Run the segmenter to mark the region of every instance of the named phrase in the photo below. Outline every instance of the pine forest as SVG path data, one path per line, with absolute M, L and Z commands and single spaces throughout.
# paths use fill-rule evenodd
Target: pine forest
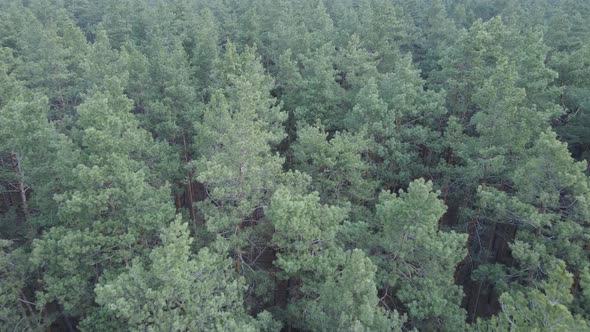
M 237 332 L 372 331 L 539 331 L 590 331 L 590 109 L 590 0 L 0 0 L 0 331 L 233 331 Z

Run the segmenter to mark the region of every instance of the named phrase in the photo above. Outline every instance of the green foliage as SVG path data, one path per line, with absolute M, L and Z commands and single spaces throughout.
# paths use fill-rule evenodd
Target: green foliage
M 299 73 L 301 80 L 296 80 L 288 83 L 291 87 L 285 91 L 285 108 L 293 110 L 297 120 L 311 124 L 320 121 L 330 129 L 338 129 L 341 121 L 341 114 L 338 113 L 338 105 L 344 93 L 344 89 L 336 82 L 337 71 L 333 67 L 334 47 L 330 44 L 326 44 L 308 54 L 304 54 L 297 56 L 296 62 L 290 64 L 286 63 L 285 68 L 299 67 L 304 68 Z M 280 74 L 281 75 L 295 75 L 292 73 Z M 288 62 L 288 58 L 283 60 Z
M 333 204 L 346 201 L 352 201 L 356 203 L 371 200 L 375 185 L 368 177 L 369 167 L 362 157 L 370 143 L 360 135 L 345 133 L 337 133 L 330 140 L 322 127 L 313 127 L 309 126 L 298 129 L 298 139 L 292 147 L 295 168 L 312 176 L 314 180 L 311 186 L 313 190 L 320 192 L 323 201 Z
M 590 92 L 588 88 L 590 84 L 588 80 L 590 76 L 590 46 L 586 45 L 570 53 L 566 52 L 560 52 L 552 56 L 552 65 L 559 73 L 558 83 L 564 89 L 560 98 L 560 102 L 563 107 L 567 109 L 567 113 L 561 121 L 560 125 L 557 129 L 560 135 L 569 143 L 573 153 L 581 159 L 588 159 L 588 155 L 590 140 L 588 136 L 587 127 L 590 120 Z
M 139 259 L 135 259 L 127 270 L 110 281 L 108 277 L 96 286 L 97 301 L 112 318 L 120 322 L 118 329 L 136 331 L 155 330 L 185 330 L 256 331 L 259 327 L 254 320 L 247 315 L 243 307 L 243 280 L 234 275 L 231 261 L 222 254 L 213 252 L 206 248 L 202 249 L 196 256 L 191 253 L 191 244 L 192 240 L 189 236 L 187 224 L 178 220 L 163 230 L 161 237 L 162 244 L 151 251 L 148 264 L 142 263 Z M 104 328 L 92 320 L 83 323 L 84 329 L 93 330 Z
M 526 329 L 536 331 L 558 331 L 567 330 L 588 331 L 590 328 L 582 317 L 572 314 L 568 309 L 568 305 L 574 300 L 570 290 L 573 280 L 572 276 L 565 268 L 565 264 L 561 261 L 548 271 L 548 280 L 541 283 L 538 289 L 532 288 L 524 292 L 504 293 L 500 298 L 502 309 L 502 314 L 487 321 L 477 321 L 476 330 L 487 331 L 517 331 Z
M 19 328 L 25 330 L 41 330 L 44 326 L 44 319 L 40 312 L 36 311 L 35 304 L 29 301 L 24 295 L 23 290 L 26 286 L 26 278 L 29 272 L 29 267 L 26 254 L 22 249 L 14 249 L 14 244 L 8 240 L 0 239 L 0 277 L 3 281 L 0 285 L 0 328 L 7 331 Z
M 322 205 L 317 193 L 305 195 L 295 193 L 284 187 L 277 190 L 273 196 L 268 214 L 276 230 L 272 240 L 278 251 L 277 259 L 274 263 L 289 280 L 300 279 L 302 284 L 300 288 L 291 291 L 299 295 L 288 304 L 287 315 L 290 324 L 310 330 L 326 331 L 335 329 L 350 331 L 400 330 L 404 319 L 400 317 L 396 311 L 386 313 L 379 305 L 375 280 L 376 267 L 360 249 L 345 253 L 338 245 L 336 235 L 348 213 L 347 209 L 341 207 Z
M 194 48 L 192 50 L 191 64 L 194 72 L 195 82 L 197 86 L 197 92 L 201 92 L 204 98 L 207 92 L 211 87 L 213 80 L 214 71 L 219 54 L 218 45 L 219 34 L 215 19 L 210 11 L 204 10 L 198 17 L 199 24 L 196 35 Z
M 270 133 L 263 129 L 269 125 L 262 120 L 256 121 L 255 108 L 244 109 L 243 112 L 235 112 L 223 94 L 218 92 L 214 94 L 204 116 L 203 125 L 197 124 L 197 131 L 201 134 L 196 139 L 198 143 L 200 137 L 207 141 L 202 145 L 201 152 L 204 156 L 194 164 L 199 173 L 197 178 L 206 185 L 211 201 L 202 207 L 209 222 L 207 224 L 210 231 L 217 231 L 231 229 L 241 223 L 243 219 L 259 205 L 264 205 L 265 200 L 275 184 L 274 178 L 280 174 L 282 161 L 280 157 L 272 153 L 268 144 L 273 138 Z
M 374 257 L 381 269 L 380 280 L 384 287 L 391 287 L 394 296 L 407 306 L 409 317 L 415 326 L 425 329 L 439 329 L 451 331 L 464 328 L 465 312 L 460 306 L 462 295 L 460 287 L 454 285 L 453 275 L 456 266 L 466 254 L 465 247 L 466 239 L 465 234 L 439 231 L 438 222 L 447 208 L 444 203 L 436 197 L 440 194 L 432 191 L 432 183 L 421 179 L 411 182 L 407 192 L 401 191 L 399 195 L 384 193 L 380 196 L 376 211 L 377 226 L 379 230 L 375 235 L 375 243 L 379 243 L 382 253 Z
M 588 265 L 588 256 L 585 248 L 589 235 L 584 225 L 588 217 L 587 201 L 590 190 L 588 179 L 584 172 L 586 168 L 586 162 L 575 162 L 570 156 L 566 146 L 557 140 L 555 133 L 549 130 L 541 134 L 534 146 L 529 151 L 530 157 L 515 172 L 512 180 L 517 194 L 509 195 L 490 188 L 480 188 L 480 205 L 485 210 L 482 214 L 488 221 L 511 224 L 520 226 L 514 242 L 511 246 L 512 256 L 519 262 L 503 273 L 512 274 L 511 283 L 506 283 L 507 279 L 504 274 L 489 279 L 501 285 L 503 289 L 520 289 L 519 284 L 514 281 L 536 285 L 542 285 L 548 282 L 545 275 L 551 279 L 551 270 L 555 264 L 567 264 L 568 270 L 582 275 Z M 587 304 L 583 301 L 578 304 L 569 300 L 562 305 L 567 312 L 586 312 Z
M 172 0 L 110 0 L 104 1 L 0 0 L 0 277 L 0 330 L 76 329 L 90 331 L 228 330 L 233 331 L 336 331 L 588 330 L 590 315 L 590 262 L 589 257 L 590 183 L 588 179 L 590 87 L 590 2 L 579 0 Z
M 468 121 L 475 110 L 485 108 L 475 96 L 479 90 L 486 87 L 485 81 L 490 79 L 494 74 L 507 75 L 507 70 L 512 71 L 507 82 L 514 82 L 515 87 L 525 89 L 526 95 L 521 97 L 528 101 L 529 106 L 538 105 L 539 119 L 547 121 L 550 116 L 555 116 L 558 111 L 551 103 L 558 92 L 548 85 L 556 78 L 556 73 L 545 66 L 545 58 L 548 50 L 542 43 L 540 36 L 531 32 L 519 34 L 517 30 L 511 29 L 504 24 L 499 16 L 486 22 L 478 21 L 467 31 L 461 31 L 456 40 L 456 48 L 449 45 L 439 63 L 442 67 L 439 72 L 433 73 L 431 80 L 438 84 L 447 91 L 447 104 L 454 114 L 461 117 L 463 121 Z M 497 84 L 491 86 L 501 88 Z
M 312 271 L 318 272 L 318 260 L 322 260 L 321 254 L 328 249 L 327 255 L 331 255 L 329 250 L 335 248 L 335 240 L 338 229 L 348 213 L 347 209 L 341 207 L 322 205 L 318 194 L 314 193 L 306 195 L 291 192 L 288 188 L 283 187 L 276 190 L 273 196 L 268 214 L 273 223 L 275 230 L 272 241 L 280 250 L 275 264 L 289 275 L 297 274 L 301 272 Z
M 198 179 L 206 185 L 210 200 L 201 205 L 206 216 L 208 229 L 214 232 L 232 230 L 240 225 L 257 207 L 266 205 L 270 194 L 276 185 L 276 178 L 281 172 L 282 159 L 271 151 L 271 144 L 276 144 L 283 136 L 280 124 L 285 118 L 283 113 L 274 104 L 274 100 L 269 93 L 272 86 L 270 79 L 262 73 L 262 68 L 250 50 L 243 54 L 238 54 L 230 45 L 224 59 L 223 67 L 224 73 L 223 77 L 227 82 L 226 88 L 215 92 L 204 111 L 202 123 L 194 123 L 198 134 L 195 138 L 198 153 L 203 156 L 193 164 L 198 173 Z
M 312 298 L 293 301 L 288 310 L 296 317 L 297 321 L 306 323 L 300 324 L 307 329 L 315 331 L 329 331 L 333 330 L 346 331 L 402 331 L 402 326 L 406 317 L 400 317 L 397 311 L 387 312 L 382 308 L 378 307 L 379 301 L 374 276 L 376 267 L 362 251 L 357 249 L 351 252 L 345 253 L 345 260 L 340 271 L 329 277 L 317 290 L 317 298 Z
M 144 253 L 150 246 L 150 242 L 160 229 L 172 218 L 174 213 L 169 202 L 170 191 L 167 187 L 156 188 L 148 184 L 150 170 L 145 164 L 149 157 L 149 134 L 138 127 L 138 122 L 130 113 L 131 101 L 116 91 L 98 92 L 80 106 L 79 131 L 76 136 L 81 149 L 81 163 L 72 170 L 69 176 L 63 179 L 65 191 L 54 196 L 58 206 L 59 224 L 49 230 L 35 241 L 31 259 L 34 265 L 44 269 L 43 285 L 45 290 L 39 294 L 40 305 L 56 300 L 63 306 L 65 311 L 72 314 L 80 314 L 91 305 L 93 298 L 92 291 L 97 278 L 106 269 L 117 269 L 138 254 Z
M 73 115 L 74 107 L 84 91 L 84 78 L 82 74 L 82 62 L 87 55 L 87 43 L 79 28 L 68 18 L 68 14 L 62 10 L 54 8 L 49 9 L 54 17 L 46 21 L 39 19 L 27 8 L 12 6 L 9 10 L 2 11 L 3 21 L 7 22 L 8 31 L 3 31 L 4 41 L 4 46 L 8 46 L 18 58 L 13 74 L 29 88 L 46 95 L 52 108 L 50 115 L 52 119 L 62 120 Z M 38 9 L 42 10 L 42 5 Z

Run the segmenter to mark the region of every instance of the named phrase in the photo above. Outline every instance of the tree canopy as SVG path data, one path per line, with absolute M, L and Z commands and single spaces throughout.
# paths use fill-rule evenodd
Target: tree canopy
M 580 0 L 189 0 L 0 0 L 0 331 L 590 331 L 590 2 Z

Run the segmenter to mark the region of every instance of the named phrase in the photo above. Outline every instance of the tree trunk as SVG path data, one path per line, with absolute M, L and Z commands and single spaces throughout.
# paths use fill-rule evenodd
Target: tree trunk
M 28 215 L 29 211 L 26 193 L 27 189 L 28 189 L 25 184 L 25 177 L 24 172 L 22 168 L 21 159 L 18 154 L 13 152 L 12 155 L 14 163 L 13 164 L 14 170 L 17 174 L 18 187 L 18 191 L 20 196 L 22 210 L 25 222 L 28 219 Z

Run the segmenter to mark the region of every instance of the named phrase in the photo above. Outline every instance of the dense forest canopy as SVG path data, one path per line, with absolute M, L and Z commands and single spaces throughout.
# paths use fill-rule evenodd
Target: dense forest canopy
M 587 160 L 590 156 L 590 0 L 0 0 L 0 331 L 590 331 L 590 184 Z

